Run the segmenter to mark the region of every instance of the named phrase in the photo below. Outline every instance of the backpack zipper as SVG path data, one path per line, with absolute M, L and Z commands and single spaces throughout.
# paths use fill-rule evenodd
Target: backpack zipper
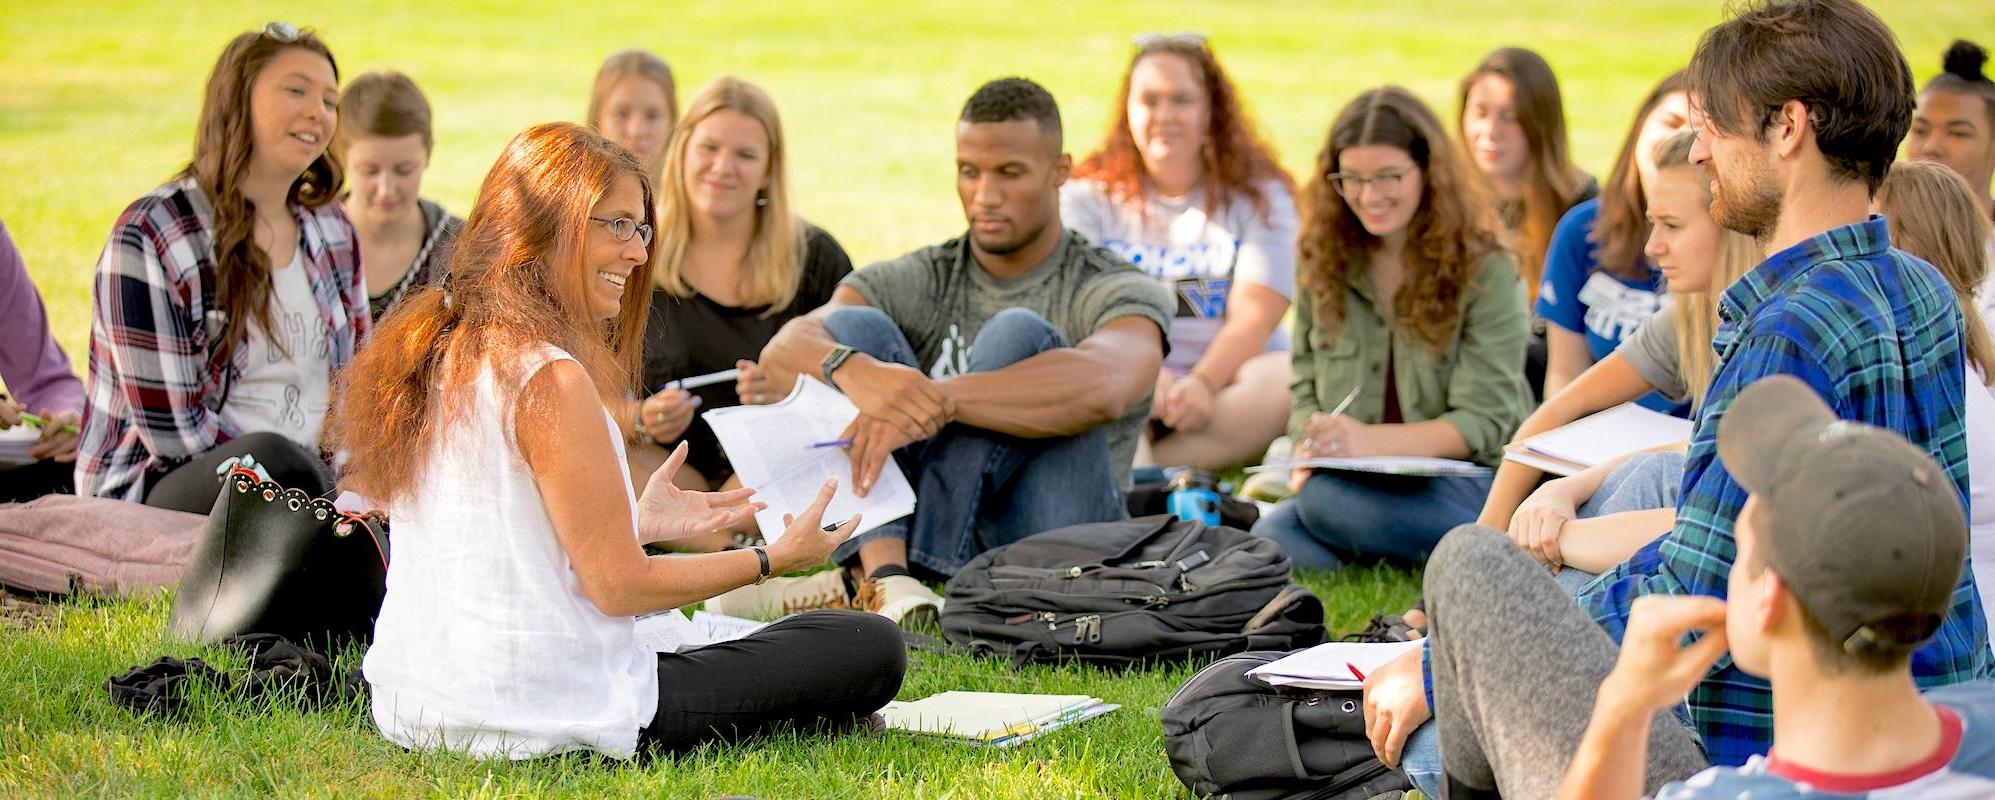
M 1093 643 L 1100 643 L 1102 615 L 1085 615 L 1074 619 L 1074 644 Z

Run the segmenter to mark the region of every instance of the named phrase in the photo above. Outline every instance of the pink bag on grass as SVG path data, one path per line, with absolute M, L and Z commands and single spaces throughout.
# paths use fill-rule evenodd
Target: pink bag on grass
M 26 503 L 0 504 L 0 585 L 25 591 L 64 595 L 76 592 L 110 595 L 122 595 L 177 584 L 205 522 L 205 516 L 155 508 L 127 501 L 53 494 Z

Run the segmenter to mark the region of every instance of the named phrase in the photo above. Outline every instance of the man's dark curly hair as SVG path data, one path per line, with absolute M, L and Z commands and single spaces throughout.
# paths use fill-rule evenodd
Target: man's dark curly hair
M 979 88 L 964 104 L 959 121 L 971 123 L 1004 122 L 1029 119 L 1035 121 L 1043 132 L 1052 136 L 1057 144 L 1062 139 L 1062 126 L 1059 111 L 1053 96 L 1039 84 L 1021 77 L 1005 77 L 988 82 Z

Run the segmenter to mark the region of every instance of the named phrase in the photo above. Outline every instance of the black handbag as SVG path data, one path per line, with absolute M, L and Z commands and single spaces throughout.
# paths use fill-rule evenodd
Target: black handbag
M 167 625 L 169 637 L 211 643 L 233 636 L 263 632 L 330 649 L 348 640 L 369 640 L 383 599 L 389 550 L 384 521 L 377 515 L 339 512 L 330 501 L 262 479 L 256 472 L 238 466 L 229 473 L 181 580 Z

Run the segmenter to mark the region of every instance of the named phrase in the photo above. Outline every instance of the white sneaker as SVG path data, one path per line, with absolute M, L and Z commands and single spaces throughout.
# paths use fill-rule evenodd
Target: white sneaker
M 707 600 L 704 605 L 705 610 L 725 615 L 758 619 L 770 619 L 816 609 L 843 609 L 852 607 L 852 598 L 846 591 L 842 569 L 831 569 L 801 577 L 775 577 L 759 585 L 746 585 Z
M 867 581 L 859 590 L 855 603 L 857 607 L 886 617 L 904 629 L 938 625 L 943 598 L 913 577 L 905 575 L 896 575 Z

